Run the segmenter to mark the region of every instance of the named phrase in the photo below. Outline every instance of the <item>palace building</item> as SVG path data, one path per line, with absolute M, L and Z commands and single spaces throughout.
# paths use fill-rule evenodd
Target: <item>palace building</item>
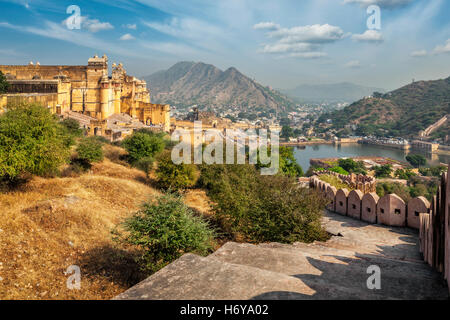
M 127 74 L 122 64 L 112 64 L 112 74 L 109 76 L 108 65 L 108 59 L 105 54 L 103 57 L 94 56 L 88 60 L 88 64 L 84 66 L 54 66 L 35 64 L 31 62 L 27 65 L 14 66 L 10 65 L 0 65 L 0 70 L 6 77 L 10 85 L 8 93 L 0 97 L 0 110 L 10 103 L 21 102 L 39 103 L 50 108 L 55 113 L 64 117 L 74 117 L 83 122 L 87 123 L 86 127 L 93 132 L 95 127 L 96 135 L 98 129 L 102 130 L 102 134 L 110 127 L 117 131 L 120 126 L 116 117 L 120 115 L 129 119 L 128 127 L 134 123 L 140 122 L 140 126 L 159 127 L 166 132 L 170 130 L 170 105 L 152 104 L 150 100 L 150 92 L 145 81 L 136 78 Z

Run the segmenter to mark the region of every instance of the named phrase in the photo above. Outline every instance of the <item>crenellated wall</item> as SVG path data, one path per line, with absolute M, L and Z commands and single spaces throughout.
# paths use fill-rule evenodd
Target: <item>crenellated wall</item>
M 435 197 L 433 197 L 428 213 L 424 212 L 419 212 L 420 251 L 423 253 L 424 260 L 431 266 L 443 274 L 450 288 L 450 185 L 449 181 L 450 173 L 450 165 L 449 171 L 442 176 L 440 187 Z
M 390 226 L 407 227 L 419 229 L 420 251 L 423 255 L 423 259 L 431 266 L 443 274 L 450 289 L 450 184 L 448 180 L 450 176 L 450 165 L 448 172 L 442 175 L 440 186 L 431 203 L 423 197 L 412 198 L 407 204 L 398 196 L 394 194 L 388 194 L 380 198 L 375 192 L 364 193 L 360 190 L 354 190 L 349 193 L 347 189 L 337 189 L 328 183 L 321 181 L 318 176 L 311 176 L 309 183 L 310 187 L 322 192 L 329 201 L 326 209 L 371 223 L 378 223 Z
M 325 171 L 314 171 L 313 174 L 317 176 L 324 175 L 332 175 L 336 177 L 344 183 L 348 185 L 349 189 L 353 189 L 360 190 L 363 194 L 367 193 L 376 192 L 376 179 L 373 177 L 360 174 L 357 175 L 352 173 L 353 174 L 346 175 L 340 174 L 333 171 L 323 170 Z
M 342 215 L 348 216 L 374 224 L 377 223 L 390 226 L 409 227 L 419 229 L 419 213 L 430 211 L 430 203 L 423 197 L 418 197 L 410 200 L 407 204 L 398 196 L 394 194 L 388 194 L 380 198 L 375 192 L 364 192 L 358 189 L 353 190 L 349 192 L 346 188 L 337 190 L 328 183 L 320 180 L 319 176 L 312 176 L 310 179 L 310 187 L 314 188 L 323 193 L 330 202 L 327 207 L 331 211 L 336 212 Z M 370 183 L 376 183 L 374 180 Z M 365 182 L 369 183 L 369 179 Z M 338 176 L 346 177 L 341 175 Z

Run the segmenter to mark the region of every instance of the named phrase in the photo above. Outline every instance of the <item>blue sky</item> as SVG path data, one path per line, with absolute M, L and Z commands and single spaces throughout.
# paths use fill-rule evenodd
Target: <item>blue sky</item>
M 263 84 L 278 88 L 291 88 L 304 83 L 330 83 L 346 81 L 389 89 L 394 89 L 416 79 L 436 79 L 450 76 L 450 1 L 446 0 L 191 0 L 97 0 L 91 1 L 0 0 L 0 64 L 25 64 L 31 61 L 47 64 L 86 64 L 89 56 L 107 54 L 112 62 L 123 62 L 129 74 L 144 76 L 183 60 L 211 63 L 223 69 L 233 66 Z M 381 8 L 381 30 L 367 30 L 367 8 L 374 4 Z M 65 23 L 70 16 L 65 10 L 71 5 L 77 5 L 81 10 L 81 29 L 70 30 Z

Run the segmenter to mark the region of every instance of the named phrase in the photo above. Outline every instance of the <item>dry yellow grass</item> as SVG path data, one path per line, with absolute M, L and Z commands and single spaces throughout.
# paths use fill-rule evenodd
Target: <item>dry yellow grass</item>
M 102 163 L 94 165 L 90 173 L 77 177 L 46 179 L 35 177 L 19 190 L 0 195 L 0 299 L 108 299 L 125 290 L 145 276 L 139 272 L 132 258 L 132 252 L 116 248 L 111 239 L 111 230 L 126 217 L 136 210 L 143 201 L 154 199 L 158 192 L 146 183 L 146 177 L 143 172 L 125 167 L 106 160 Z M 64 274 L 69 265 L 77 265 L 81 267 L 81 290 L 70 290 L 65 287 L 68 276 Z

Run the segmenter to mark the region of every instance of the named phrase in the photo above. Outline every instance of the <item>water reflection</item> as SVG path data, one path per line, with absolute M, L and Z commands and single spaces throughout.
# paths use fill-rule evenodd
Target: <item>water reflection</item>
M 378 156 L 387 157 L 395 160 L 406 161 L 405 157 L 408 153 L 423 154 L 428 160 L 431 165 L 438 165 L 439 162 L 446 163 L 450 163 L 450 155 L 430 154 L 424 153 L 418 150 L 413 150 L 407 151 L 396 149 L 389 149 L 378 146 L 358 144 L 346 144 L 338 145 L 326 144 L 296 147 L 294 147 L 294 154 L 297 161 L 305 171 L 310 167 L 309 159 L 314 158 L 352 157 L 361 156 Z

